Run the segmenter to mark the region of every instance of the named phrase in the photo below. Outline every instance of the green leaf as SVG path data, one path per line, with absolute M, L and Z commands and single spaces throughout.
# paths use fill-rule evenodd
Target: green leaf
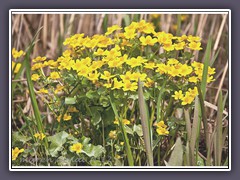
M 12 139 L 13 143 L 18 142 L 22 142 L 24 145 L 27 141 L 31 140 L 31 137 L 29 137 L 22 135 L 18 132 L 13 132 L 12 137 Z
M 139 123 L 139 125 L 135 125 L 134 123 L 133 130 L 133 131 L 137 133 L 138 136 L 143 136 L 143 132 L 142 127 Z
M 91 144 L 87 144 L 89 145 L 84 145 L 82 151 L 84 153 L 88 156 L 90 157 L 94 157 L 97 158 L 101 156 L 105 151 L 105 149 L 100 145 L 95 146 Z
M 61 151 L 63 147 L 63 145 L 66 141 L 67 137 L 69 137 L 69 134 L 64 131 L 62 131 L 52 136 L 48 137 L 48 141 L 52 142 L 51 143 L 49 148 L 49 152 L 52 157 L 56 157 L 59 151 Z
M 124 126 L 126 133 L 133 135 L 134 134 L 133 130 L 126 125 L 124 125 Z
M 98 125 L 101 121 L 102 120 L 101 115 L 99 112 L 97 107 L 91 107 L 90 110 L 91 108 L 92 117 L 91 122 L 94 126 Z
M 71 104 L 76 104 L 76 97 L 65 97 L 65 104 L 68 104 L 66 105 Z
M 115 120 L 115 115 L 113 111 L 112 107 L 108 107 L 110 108 L 105 109 L 102 114 L 102 119 L 104 122 L 104 126 L 112 125 L 114 120 Z
M 90 92 L 89 90 L 86 94 L 86 98 L 87 97 L 90 99 L 98 99 L 99 97 L 99 93 L 98 95 L 97 91 L 90 90 Z
M 169 160 L 167 164 L 169 166 L 182 166 L 183 162 L 183 148 L 182 144 L 181 139 L 179 136 L 176 141 L 175 146 L 172 152 Z
M 101 166 L 102 165 L 100 160 L 92 160 L 94 159 L 90 160 L 91 167 L 92 166 Z

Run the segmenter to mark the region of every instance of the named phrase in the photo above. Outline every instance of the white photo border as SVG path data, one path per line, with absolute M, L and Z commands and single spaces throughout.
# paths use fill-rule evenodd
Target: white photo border
M 229 60 L 228 58 L 229 65 L 228 69 L 229 83 L 229 99 L 228 97 L 229 105 L 229 133 L 228 131 L 229 139 L 229 161 L 228 166 L 173 166 L 169 167 L 163 166 L 108 166 L 110 167 L 104 166 L 66 166 L 12 166 L 11 156 L 12 156 L 11 146 L 12 142 L 12 133 L 11 117 L 12 109 L 11 94 L 9 97 L 9 171 L 72 171 L 231 171 L 231 108 L 231 10 L 229 9 L 10 9 L 9 12 L 9 75 L 9 92 L 11 92 L 11 67 L 12 69 L 11 60 L 11 53 L 12 31 L 11 33 L 12 25 L 12 15 L 15 14 L 121 14 L 125 13 L 132 14 L 170 14 L 228 14 L 229 33 L 229 37 L 228 41 L 229 45 Z

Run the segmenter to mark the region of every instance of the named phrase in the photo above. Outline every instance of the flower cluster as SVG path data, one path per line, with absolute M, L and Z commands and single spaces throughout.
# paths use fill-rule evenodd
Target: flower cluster
M 36 138 L 42 140 L 46 137 L 46 135 L 42 133 L 35 133 L 34 136 Z
M 160 135 L 168 135 L 169 134 L 169 130 L 168 132 L 167 127 L 164 123 L 164 121 L 161 121 L 156 124 L 157 128 L 156 130 L 159 136 Z

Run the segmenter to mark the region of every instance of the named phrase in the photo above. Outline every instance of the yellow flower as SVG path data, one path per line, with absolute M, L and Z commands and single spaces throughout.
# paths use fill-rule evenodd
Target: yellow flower
M 140 66 L 148 60 L 144 60 L 141 56 L 136 57 L 138 58 L 134 58 L 134 57 L 126 61 L 126 63 L 132 67 L 133 68 L 139 66 Z
M 193 70 L 192 67 L 187 65 L 188 64 L 183 64 L 180 68 L 179 70 L 181 71 L 179 72 L 181 75 L 182 76 L 186 76 L 192 73 Z
M 174 44 L 173 46 L 172 42 L 168 42 L 170 43 L 164 43 L 163 48 L 165 51 L 173 51 L 174 49 Z
M 54 92 L 56 95 L 59 91 L 60 93 L 64 88 L 65 87 L 59 84 L 58 83 Z
M 157 130 L 156 130 L 159 135 L 168 135 L 169 133 L 169 131 L 163 128 L 157 128 Z
M 156 66 L 154 62 L 147 62 L 149 63 L 145 63 L 144 66 L 145 68 L 150 69 L 154 69 Z
M 39 79 L 39 75 L 37 74 L 32 74 L 31 79 L 33 81 L 37 81 Z
M 148 87 L 152 87 L 154 85 L 154 81 L 149 78 L 147 78 L 147 82 L 144 83 L 144 86 Z
M 124 125 L 129 125 L 130 123 L 131 122 L 127 119 L 123 119 L 122 121 Z
M 197 42 L 201 41 L 201 38 L 199 36 L 195 36 L 189 35 L 187 38 L 188 41 L 191 42 L 195 42 L 193 41 Z
M 31 61 L 33 62 L 39 62 L 47 60 L 46 59 L 46 57 L 45 57 L 38 56 Z
M 122 123 L 125 125 L 129 125 L 130 123 L 131 122 L 127 119 L 122 119 Z M 114 124 L 120 125 L 119 124 L 119 123 L 118 119 L 116 119 L 114 120 Z
M 122 81 L 118 81 L 117 78 L 114 78 L 114 88 L 113 86 L 112 90 L 117 89 L 121 89 L 123 85 Z
M 182 90 L 178 90 L 180 91 L 176 91 L 175 90 L 174 95 L 171 96 L 174 97 L 175 100 L 182 99 L 183 97 Z
M 48 90 L 47 90 L 43 88 L 42 88 L 37 92 L 39 93 L 48 94 Z
M 15 63 L 13 60 L 12 63 L 12 71 L 13 69 L 15 74 L 19 72 L 17 71 L 19 71 L 21 67 L 21 63 Z
M 190 82 L 197 83 L 198 81 L 198 77 L 194 76 L 190 77 L 189 77 L 188 81 Z
M 109 134 L 109 138 L 112 139 L 116 139 L 117 135 L 117 133 L 115 129 L 114 131 L 110 131 Z
M 106 31 L 105 35 L 113 34 L 112 33 L 117 30 L 121 30 L 122 28 L 117 25 L 113 25 L 113 26 L 107 28 L 107 33 Z
M 67 121 L 71 120 L 72 116 L 66 113 L 65 113 L 63 117 L 63 120 L 66 121 Z M 59 123 L 62 117 L 62 115 L 59 115 L 57 118 L 57 120 Z
M 127 80 L 123 82 L 123 91 L 136 91 L 138 88 L 138 86 L 136 82 L 132 82 L 128 80 Z
M 185 42 L 179 42 L 181 43 L 174 44 L 175 51 L 176 50 L 183 50 L 185 45 Z
M 94 55 L 98 56 L 102 56 L 104 54 L 104 50 L 100 48 L 98 48 L 97 51 L 94 52 Z
M 193 97 L 194 99 L 198 94 L 197 86 L 196 88 L 195 86 L 192 90 L 191 88 L 188 89 L 189 95 Z
M 70 151 L 74 152 L 79 153 L 82 151 L 83 145 L 80 143 L 75 143 L 77 144 L 72 144 L 74 145 L 70 146 Z
M 68 112 L 80 112 L 76 109 L 77 108 L 72 106 L 68 108 Z
M 42 133 L 35 133 L 34 136 L 36 138 L 42 140 L 46 137 L 46 135 Z
M 168 135 L 169 133 L 170 132 L 166 129 L 167 127 L 164 123 L 164 121 L 161 121 L 156 124 L 157 128 L 156 130 L 159 136 L 160 135 Z
M 190 42 L 188 45 L 189 49 L 194 50 L 201 50 L 202 48 L 201 47 L 201 43 L 199 42 Z
M 50 77 L 50 79 L 56 80 L 54 79 L 59 79 L 60 77 L 58 72 L 51 72 Z
M 116 75 L 110 75 L 112 74 L 108 71 L 104 71 L 104 73 L 103 75 L 102 73 L 100 78 L 106 80 L 108 80 L 115 76 Z
M 152 37 L 148 35 L 147 37 L 141 36 L 140 39 L 139 39 L 142 45 L 145 46 L 149 45 L 152 46 L 158 41 L 156 38 L 152 38 Z
M 96 71 L 93 73 L 94 72 L 89 73 L 87 78 L 93 82 L 93 83 L 97 81 L 100 74 Z
M 193 102 L 194 98 L 189 92 L 186 92 L 185 96 L 181 99 L 182 101 L 181 105 L 182 104 L 183 105 L 191 104 Z
M 131 39 L 136 38 L 134 37 L 138 34 L 136 32 L 135 34 L 135 29 L 130 29 L 127 27 L 125 27 L 125 30 L 124 35 L 126 39 Z
M 15 161 L 19 155 L 20 153 L 24 152 L 24 151 L 23 147 L 22 149 L 20 149 L 17 147 L 14 148 L 16 149 L 12 149 L 12 160 Z
M 14 47 L 12 50 L 12 55 L 14 58 L 15 59 L 16 59 L 22 56 L 23 55 L 25 55 L 25 52 L 21 51 L 23 50 L 17 51 Z
M 68 114 L 64 114 L 63 119 L 64 121 L 68 121 L 71 120 L 72 116 Z
M 174 65 L 179 63 L 179 61 L 177 59 L 171 58 L 169 60 L 168 58 L 167 64 L 170 65 Z

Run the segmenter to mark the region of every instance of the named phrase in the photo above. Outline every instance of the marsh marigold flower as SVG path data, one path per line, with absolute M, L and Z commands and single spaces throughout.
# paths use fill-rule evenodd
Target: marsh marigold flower
M 70 151 L 74 152 L 79 153 L 82 151 L 83 145 L 80 143 L 75 143 L 77 144 L 72 144 L 74 145 L 70 146 Z
M 42 133 L 35 133 L 34 136 L 36 138 L 42 140 L 46 137 L 46 135 Z
M 26 54 L 25 53 L 25 52 L 21 50 L 19 51 L 17 51 L 14 47 L 12 50 L 12 55 L 14 58 L 15 59 L 16 59 Z
M 14 148 L 16 149 L 12 149 L 12 160 L 15 161 L 19 155 L 20 153 L 24 152 L 24 151 L 23 147 L 22 149 L 20 149 L 17 147 Z
M 32 74 L 31 79 L 32 81 L 36 81 L 40 78 L 38 74 Z
M 19 71 L 21 67 L 21 63 L 15 63 L 13 60 L 12 63 L 12 71 L 13 69 L 15 74 L 19 72 L 17 71 Z

